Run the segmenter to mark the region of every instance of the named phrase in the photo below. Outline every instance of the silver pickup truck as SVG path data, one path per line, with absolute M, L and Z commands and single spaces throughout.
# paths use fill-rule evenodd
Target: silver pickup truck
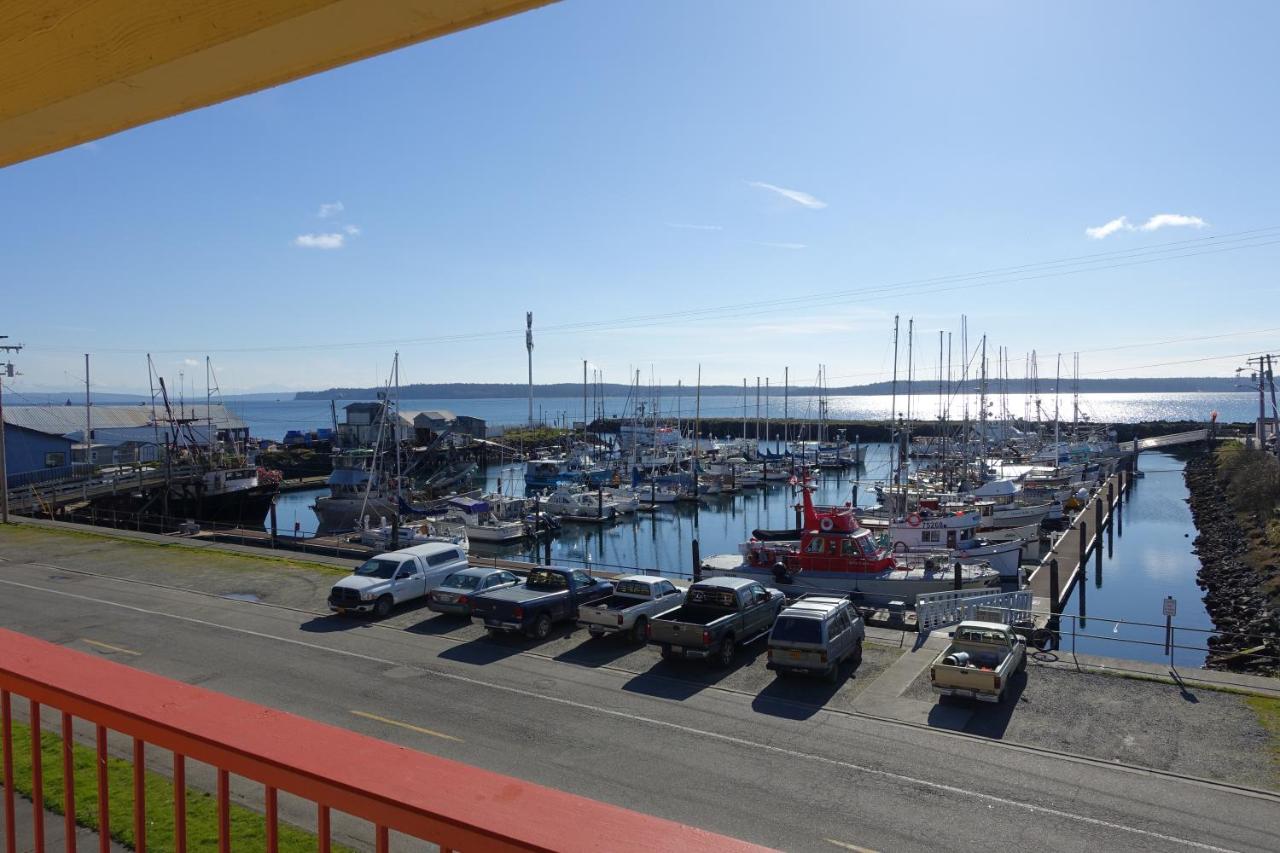
M 642 575 L 634 575 L 616 579 L 614 595 L 595 603 L 579 605 L 577 619 L 579 626 L 586 626 L 591 637 L 597 638 L 614 633 L 627 635 L 633 642 L 644 643 L 649 619 L 659 613 L 671 609 L 673 605 L 682 600 L 685 590 L 662 578 Z

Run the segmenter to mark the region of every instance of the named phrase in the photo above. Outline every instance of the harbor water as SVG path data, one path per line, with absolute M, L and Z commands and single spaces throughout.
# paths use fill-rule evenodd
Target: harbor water
M 1104 542 L 1100 572 L 1091 554 L 1082 580 L 1084 590 L 1077 584 L 1063 608 L 1063 648 L 1087 654 L 1155 662 L 1171 660 L 1164 648 L 1164 599 L 1170 595 L 1176 602 L 1174 645 L 1203 648 L 1213 627 L 1195 579 L 1201 563 L 1192 550 L 1196 531 L 1187 501 L 1189 494 L 1183 477 L 1184 462 L 1169 454 L 1149 451 L 1141 454 L 1139 465 L 1143 473 L 1121 509 L 1123 534 L 1115 537 L 1109 553 Z M 1207 654 L 1194 648 L 1174 648 L 1175 665 L 1202 666 Z
M 1256 417 L 1256 395 L 1245 393 L 1134 393 L 1080 394 L 1080 417 L 1095 423 L 1131 423 L 1153 421 L 1208 421 L 1212 412 L 1218 412 L 1220 422 L 1247 422 Z M 338 400 L 331 409 L 330 401 L 281 399 L 274 401 L 229 401 L 227 407 L 247 422 L 254 438 L 281 439 L 289 429 L 306 430 L 329 427 L 344 420 L 343 407 L 355 400 Z M 400 408 L 405 412 L 441 409 L 481 418 L 493 427 L 526 423 L 529 415 L 526 397 L 459 399 L 401 399 Z M 817 397 L 791 395 L 786 401 L 777 387 L 757 402 L 755 387 L 748 389 L 745 416 L 781 418 L 785 410 L 791 419 L 815 420 L 819 411 Z M 890 415 L 894 399 L 889 395 L 846 395 L 829 397 L 827 413 L 831 420 L 886 420 Z M 548 424 L 580 422 L 583 415 L 583 401 L 581 397 L 534 398 L 534 418 Z M 700 410 L 703 418 L 731 419 L 744 416 L 743 396 L 703 395 Z M 693 419 L 696 396 L 688 390 L 681 396 L 662 397 L 658 402 L 662 417 Z M 1030 395 L 1011 394 L 994 410 L 997 417 L 1006 409 L 1010 417 L 1037 421 L 1035 401 Z M 602 410 L 607 418 L 628 417 L 635 402 L 625 397 L 607 397 L 601 400 L 588 400 L 588 416 Z M 917 392 L 908 410 L 906 394 L 898 394 L 897 407 L 900 412 L 913 411 L 927 420 L 937 416 L 937 396 Z M 1070 420 L 1071 395 L 1041 394 L 1039 420 L 1050 420 L 1056 408 Z M 963 398 L 956 398 L 951 405 L 952 416 L 958 418 L 963 410 Z M 970 401 L 969 410 L 976 413 L 978 404 L 976 397 Z

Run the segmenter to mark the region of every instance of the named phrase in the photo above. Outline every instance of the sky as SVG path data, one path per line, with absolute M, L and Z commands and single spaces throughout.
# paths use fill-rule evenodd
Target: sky
M 890 378 L 894 316 L 900 315 L 902 359 L 912 318 L 918 371 L 937 370 L 940 329 L 952 335 L 952 362 L 970 359 L 985 334 L 992 355 L 1005 346 L 1017 376 L 1035 349 L 1044 376 L 1057 353 L 1080 353 L 1080 376 L 1228 375 L 1252 352 L 1280 349 L 1275 272 L 1280 252 L 1280 112 L 1274 109 L 1280 5 L 1269 2 L 843 2 L 646 0 L 643 4 L 567 1 L 0 170 L 0 257 L 4 258 L 1 333 L 24 345 L 8 390 L 52 391 L 80 387 L 87 351 L 95 391 L 145 392 L 149 351 L 160 374 L 202 390 L 208 355 L 223 393 L 381 385 L 398 350 L 401 382 L 525 382 L 524 312 L 534 312 L 535 381 L 580 381 L 583 361 L 614 383 L 640 370 L 645 381 L 731 383 L 761 376 L 811 383 L 824 363 L 831 386 Z M 968 355 L 961 355 L 961 316 L 967 317 Z

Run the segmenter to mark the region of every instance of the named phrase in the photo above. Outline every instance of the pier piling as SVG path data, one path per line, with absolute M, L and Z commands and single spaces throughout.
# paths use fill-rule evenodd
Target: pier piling
M 1048 628 L 1054 635 L 1054 647 L 1057 648 L 1058 642 L 1058 633 L 1060 629 L 1060 616 L 1061 610 L 1059 565 L 1056 558 L 1049 561 L 1049 571 L 1050 599 L 1049 603 L 1050 613 Z
M 543 561 L 544 565 L 551 566 L 551 551 L 552 537 L 549 535 L 544 537 L 543 542 L 543 553 L 544 559 Z
M 1103 507 L 1101 499 L 1095 501 L 1094 505 L 1095 509 L 1095 523 L 1094 527 L 1095 531 L 1094 551 L 1095 563 L 1095 574 L 1100 577 L 1103 555 L 1101 538 L 1103 523 Z
M 694 582 L 698 582 L 702 580 L 702 570 L 700 556 L 700 546 L 699 542 L 696 538 L 691 541 L 692 567 L 692 573 Z
M 277 509 L 276 505 L 273 501 L 270 507 L 270 541 L 274 549 L 278 534 L 277 519 Z
M 957 560 L 954 565 L 954 588 L 957 592 L 962 589 L 962 564 Z

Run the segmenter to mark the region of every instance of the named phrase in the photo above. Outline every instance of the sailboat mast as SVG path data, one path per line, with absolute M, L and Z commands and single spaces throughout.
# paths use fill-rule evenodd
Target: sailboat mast
M 985 478 L 985 462 L 987 454 L 988 438 L 986 426 L 987 420 L 987 359 L 986 352 L 987 336 L 983 335 L 981 345 L 980 404 L 979 419 L 980 429 L 981 451 L 978 461 L 978 474 L 977 481 L 982 482 Z
M 890 462 L 891 466 L 893 483 L 898 484 L 899 478 L 898 439 L 896 426 L 897 422 L 896 400 L 897 386 L 898 363 L 899 315 L 895 313 L 893 341 L 894 346 L 893 375 L 891 389 L 891 409 L 890 413 L 891 455 Z

